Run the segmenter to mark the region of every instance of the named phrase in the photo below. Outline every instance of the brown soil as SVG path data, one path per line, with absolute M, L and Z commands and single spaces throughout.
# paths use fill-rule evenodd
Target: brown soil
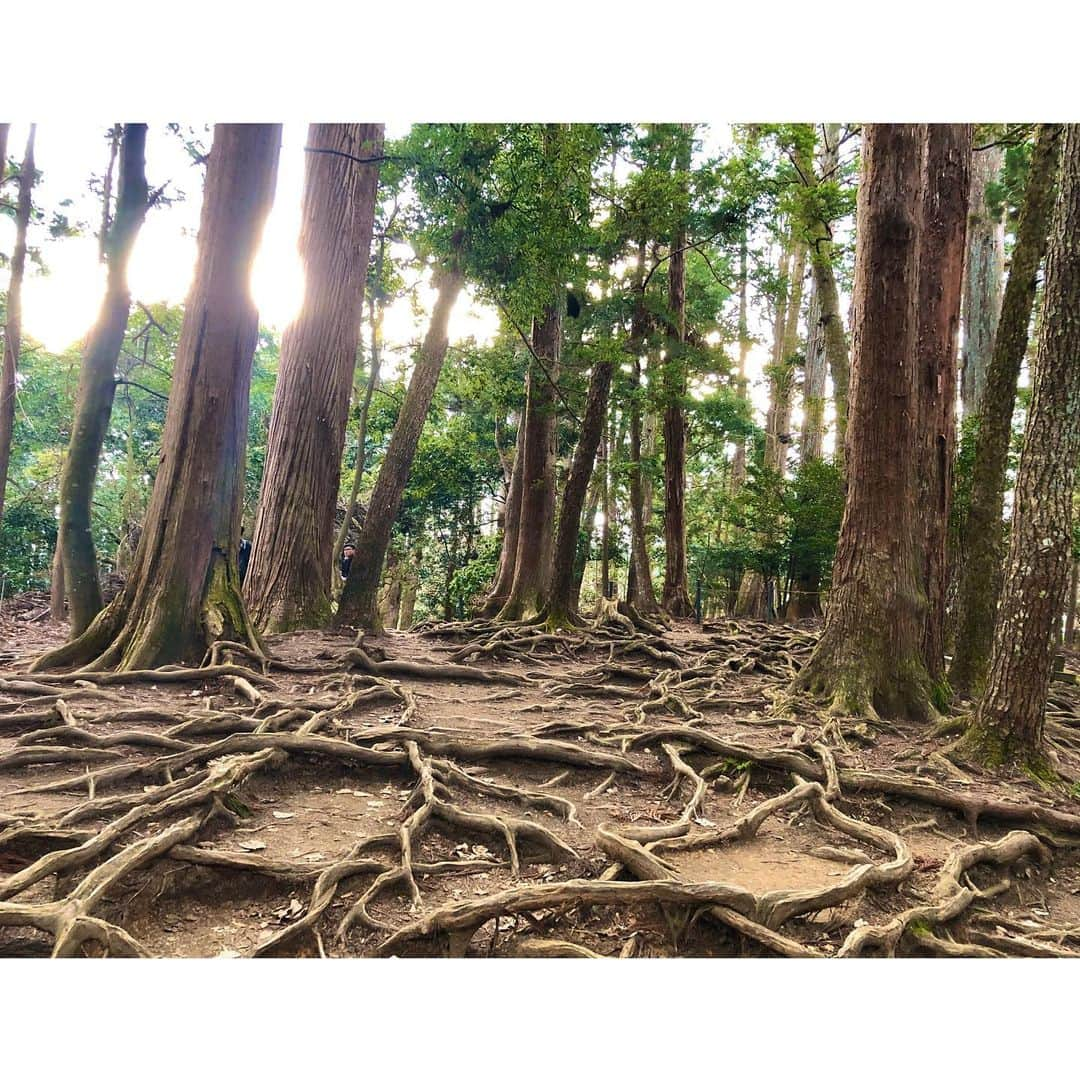
M 33 658 L 63 637 L 63 626 L 0 618 L 0 891 L 0 955 L 48 955 L 76 925 L 75 953 L 101 954 L 99 922 L 127 933 L 107 951 L 169 956 L 299 955 L 304 956 L 553 954 L 735 956 L 804 949 L 835 955 L 859 926 L 877 925 L 962 887 L 983 891 L 930 934 L 916 921 L 887 952 L 920 955 L 985 948 L 1004 954 L 1042 948 L 1069 953 L 1080 938 L 1080 806 L 1065 783 L 1048 789 L 1027 776 L 962 775 L 936 755 L 952 741 L 920 730 L 868 728 L 856 719 L 825 719 L 805 700 L 773 706 L 813 639 L 813 629 L 728 624 L 702 629 L 681 626 L 647 642 L 662 654 L 619 653 L 629 639 L 554 642 L 495 650 L 466 662 L 476 670 L 529 676 L 524 685 L 346 670 L 351 638 L 314 632 L 284 636 L 268 643 L 276 661 L 310 671 L 274 669 L 255 688 L 281 707 L 258 709 L 226 677 L 113 685 L 79 696 L 72 681 L 51 683 L 48 696 L 15 687 Z M 246 769 L 259 748 L 245 747 L 164 772 L 154 763 L 177 750 L 123 740 L 102 748 L 101 736 L 138 733 L 157 735 L 200 716 L 221 719 L 219 732 L 169 736 L 196 748 L 309 704 L 308 717 L 365 688 L 374 692 L 318 721 L 315 732 L 333 752 L 288 748 L 199 803 L 147 814 L 98 851 L 11 893 L 9 886 L 54 851 L 74 851 L 137 803 L 188 777 L 193 784 L 224 763 Z M 904 842 L 912 859 L 881 884 L 856 884 L 847 895 L 782 919 L 776 942 L 725 922 L 713 900 L 639 899 L 624 891 L 602 901 L 576 901 L 573 891 L 600 879 L 733 887 L 752 898 L 720 904 L 764 925 L 764 894 L 824 892 L 849 881 L 858 866 L 889 864 L 896 856 L 849 830 L 848 820 Z M 447 663 L 473 632 L 463 627 L 455 634 L 390 634 L 371 646 L 371 658 Z M 1070 734 L 1080 723 L 1076 687 L 1056 683 L 1050 726 L 1064 774 L 1074 767 Z M 767 815 L 752 835 L 722 836 L 757 807 L 808 779 L 823 786 Z M 54 901 L 74 895 L 96 866 L 108 885 L 73 923 Z M 1029 831 L 1047 855 L 995 862 L 993 845 L 1015 830 Z M 855 785 L 858 771 L 929 785 L 918 800 Z M 617 872 L 600 842 L 602 829 L 643 845 L 642 858 Z M 190 834 L 123 868 L 122 857 L 194 815 Z M 87 749 L 82 732 L 96 738 L 97 760 L 28 761 L 23 750 Z M 685 774 L 676 787 L 667 745 L 706 783 L 704 801 L 684 815 L 696 782 Z M 986 848 L 953 885 L 943 878 L 950 856 L 977 843 Z M 113 782 L 103 775 L 89 800 L 86 774 L 126 763 L 146 765 L 145 772 Z M 982 813 L 963 815 L 935 802 L 934 791 L 986 800 Z M 827 795 L 816 744 L 830 749 L 841 771 L 840 793 Z M 337 754 L 358 746 L 400 755 L 390 764 L 365 764 Z M 686 841 L 660 843 L 641 830 L 688 820 Z M 350 859 L 371 863 L 332 882 L 321 900 L 319 875 Z M 1059 815 L 1051 820 L 998 813 L 1001 799 Z M 72 723 L 32 718 L 66 697 Z M 795 755 L 800 774 L 763 758 L 782 749 Z M 150 707 L 164 715 L 154 719 L 110 714 Z M 693 741 L 711 737 L 737 746 L 733 754 Z M 382 873 L 389 876 L 358 911 L 355 905 Z M 282 731 L 301 732 L 303 714 L 283 720 Z M 513 870 L 507 827 L 515 840 L 521 868 Z M 500 893 L 494 916 L 476 905 Z M 71 790 L 30 791 L 66 779 Z M 565 761 L 565 745 L 592 760 Z M 411 851 L 403 855 L 400 831 L 406 822 Z M 844 819 L 830 822 L 823 799 Z

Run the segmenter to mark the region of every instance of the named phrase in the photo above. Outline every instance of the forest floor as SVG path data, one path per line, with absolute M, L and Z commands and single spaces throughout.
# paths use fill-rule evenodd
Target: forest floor
M 723 622 L 647 635 L 610 624 L 585 634 L 545 635 L 533 628 L 458 624 L 387 635 L 356 650 L 352 637 L 310 632 L 268 639 L 269 665 L 222 647 L 204 670 L 176 667 L 124 676 L 26 675 L 30 660 L 64 637 L 65 628 L 11 609 L 0 616 L 0 955 L 305 956 L 617 956 L 1080 955 L 1080 762 L 1080 691 L 1066 681 L 1052 687 L 1048 732 L 1067 783 L 965 772 L 946 756 L 952 738 L 917 727 L 826 716 L 810 701 L 787 697 L 786 686 L 814 643 L 816 627 Z

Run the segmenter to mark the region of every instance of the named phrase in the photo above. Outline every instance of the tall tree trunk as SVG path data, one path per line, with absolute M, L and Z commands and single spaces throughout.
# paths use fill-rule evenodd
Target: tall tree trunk
M 249 570 L 245 580 L 245 595 L 253 622 L 261 630 L 276 632 L 324 626 L 330 618 L 330 585 L 333 550 L 327 541 L 332 534 L 340 480 L 340 467 L 358 346 L 378 183 L 378 164 L 359 164 L 354 158 L 378 157 L 383 144 L 382 124 L 312 124 L 308 131 L 308 149 L 299 246 L 305 269 L 305 297 L 300 313 L 284 334 Z
M 803 391 L 803 422 L 800 440 L 800 464 L 818 460 L 822 457 L 825 428 L 825 398 L 827 365 L 825 355 L 825 337 L 821 317 L 821 301 L 816 282 L 812 280 L 807 319 L 807 337 L 804 368 Z
M 116 211 L 102 239 L 102 252 L 108 268 L 106 290 L 99 316 L 88 337 L 81 363 L 73 426 L 60 484 L 60 517 L 58 543 L 62 555 L 70 618 L 70 633 L 73 638 L 81 634 L 102 608 L 97 555 L 93 539 L 91 513 L 98 464 L 110 421 L 116 385 L 115 372 L 127 326 L 131 300 L 127 277 L 128 262 L 148 207 L 148 187 L 145 172 L 146 124 L 125 124 L 119 148 L 119 182 Z
M 386 303 L 381 284 L 387 239 L 385 232 L 380 239 L 375 265 L 376 280 L 369 294 L 370 364 L 365 381 L 358 421 L 356 461 L 345 515 L 336 535 L 330 571 L 331 592 L 335 600 L 340 592 L 341 581 L 338 569 L 346 542 L 356 514 L 366 458 L 366 442 L 371 403 L 380 379 L 382 348 L 382 332 Z
M 532 344 L 535 355 L 529 370 L 525 418 L 525 437 L 522 449 L 521 500 L 517 530 L 518 537 L 513 580 L 509 595 L 498 616 L 501 621 L 534 617 L 542 609 L 550 585 L 553 566 L 553 531 L 551 527 L 555 514 L 555 427 L 556 419 L 553 382 L 557 379 L 560 360 L 562 325 L 561 308 L 553 305 L 547 308 L 542 320 L 534 323 Z
M 409 566 L 405 576 L 397 622 L 396 629 L 406 631 L 411 628 L 413 622 L 415 606 L 419 588 L 419 578 L 422 559 L 422 549 L 418 540 L 413 543 L 409 556 Z
M 960 589 L 955 656 L 949 674 L 953 689 L 963 697 L 977 697 L 982 689 L 993 637 L 994 618 L 1000 587 L 1003 550 L 1003 508 L 1009 444 L 1018 377 L 1026 350 L 1039 266 L 1045 251 L 1060 149 L 1061 125 L 1040 124 L 1031 161 L 1028 183 L 1020 213 L 1015 244 L 978 421 L 970 503 L 964 530 L 967 549 Z
M 16 374 L 21 346 L 21 299 L 27 249 L 27 233 L 32 207 L 31 195 L 35 177 L 34 148 L 36 125 L 31 124 L 19 176 L 15 215 L 16 239 L 10 262 L 10 278 L 6 306 L 6 318 L 2 370 L 0 374 L 0 521 L 2 521 L 14 423 L 16 387 Z
M 133 568 L 125 587 L 77 639 L 38 660 L 36 669 L 91 661 L 94 668 L 138 669 L 174 661 L 199 661 L 211 641 L 224 637 L 258 645 L 239 590 L 237 560 L 243 492 L 251 367 L 258 333 L 258 314 L 250 296 L 250 269 L 273 198 L 282 126 L 269 124 L 217 124 L 206 174 L 195 278 L 186 302 L 155 483 Z
M 495 581 L 481 609 L 481 614 L 488 617 L 496 615 L 502 608 L 510 594 L 516 562 L 521 508 L 522 474 L 524 466 L 523 454 L 526 432 L 524 409 L 519 417 L 514 456 L 504 509 L 503 538 Z
M 392 531 L 424 424 L 444 362 L 449 342 L 448 324 L 451 311 L 463 285 L 463 273 L 456 259 L 439 267 L 432 277 L 437 293 L 430 324 L 372 493 L 335 620 L 336 626 L 356 626 L 375 633 L 381 630 L 378 606 L 378 590 Z
M 770 412 L 770 427 L 766 434 L 765 464 L 784 477 L 787 471 L 787 450 L 792 441 L 791 431 L 792 395 L 794 384 L 794 371 L 798 359 L 799 327 L 805 271 L 806 247 L 802 242 L 795 241 L 778 358 L 771 380 L 772 398 Z
M 746 374 L 746 363 L 751 344 L 748 323 L 748 266 L 747 233 L 744 227 L 740 244 L 739 269 L 738 331 L 739 355 L 736 391 L 740 400 L 746 401 L 748 394 L 748 386 Z M 736 445 L 731 474 L 731 491 L 733 496 L 738 494 L 745 482 L 747 470 L 746 461 L 746 440 L 742 437 Z
M 614 362 L 601 359 L 593 364 L 579 438 L 565 483 L 554 551 L 552 580 L 546 611 L 547 621 L 554 626 L 568 626 L 577 614 L 577 596 L 573 589 L 575 562 L 581 528 L 582 511 L 604 429 Z M 608 509 L 605 495 L 605 514 Z
M 917 450 L 920 445 L 916 369 L 919 234 L 922 214 L 922 162 L 926 136 L 925 125 L 881 125 L 865 127 L 858 199 L 853 382 L 847 446 L 848 490 L 834 566 L 832 591 L 823 631 L 810 660 L 796 679 L 796 686 L 831 697 L 833 710 L 845 713 L 923 718 L 931 713 L 930 683 L 921 654 L 925 604 L 919 548 L 923 537 L 917 511 L 918 493 Z
M 65 597 L 66 597 L 64 567 L 62 548 L 58 540 L 54 553 L 51 569 L 50 588 L 50 618 L 56 622 L 63 621 L 66 614 Z
M 963 296 L 963 341 L 961 357 L 961 399 L 964 416 L 977 415 L 985 388 L 1002 301 L 1002 283 L 1004 275 L 1004 223 L 991 215 L 986 203 L 987 185 L 997 179 L 1004 161 L 1004 147 L 996 146 L 975 153 L 973 157 L 970 192 L 967 249 Z
M 1015 509 L 1005 578 L 996 620 L 986 690 L 960 749 L 990 765 L 1018 759 L 1036 763 L 1041 758 L 1044 717 L 1060 615 L 1068 588 L 1071 557 L 1071 517 L 1080 447 L 1080 146 L 1080 125 L 1065 125 L 1059 191 L 1048 243 L 1044 294 L 1031 399 L 1016 486 Z
M 673 617 L 689 617 L 693 612 L 688 583 L 686 522 L 685 517 L 686 473 L 686 424 L 684 403 L 687 387 L 687 377 L 684 349 L 686 338 L 685 274 L 687 229 L 686 220 L 687 208 L 680 203 L 686 197 L 685 184 L 680 182 L 679 220 L 673 237 L 668 273 L 668 304 L 671 327 L 662 376 L 664 392 L 663 432 L 664 444 L 664 512 L 665 572 L 662 595 L 662 607 Z M 680 125 L 675 160 L 676 170 L 685 175 L 689 171 L 691 150 L 689 125 Z
M 1076 643 L 1076 626 L 1077 608 L 1080 603 L 1080 558 L 1074 557 L 1072 561 L 1072 568 L 1071 577 L 1066 599 L 1066 612 L 1063 643 L 1069 647 Z
M 923 523 L 924 586 L 927 602 L 922 654 L 926 668 L 943 705 L 945 677 L 945 621 L 948 580 L 947 541 L 952 495 L 952 469 L 954 456 L 957 367 L 956 345 L 959 326 L 972 151 L 972 124 L 932 124 L 928 128 L 923 200 L 923 226 L 920 246 L 918 369 L 922 445 L 920 449 L 921 516 Z

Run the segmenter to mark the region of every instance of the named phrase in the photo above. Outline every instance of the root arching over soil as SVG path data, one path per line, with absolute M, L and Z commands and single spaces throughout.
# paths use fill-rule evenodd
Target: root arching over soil
M 1068 785 L 964 771 L 947 759 L 951 735 L 828 713 L 787 689 L 814 647 L 815 628 L 728 621 L 698 628 L 650 623 L 614 608 L 557 633 L 542 622 L 440 624 L 370 642 L 308 632 L 270 639 L 264 655 L 241 643 L 218 643 L 198 668 L 27 674 L 36 642 L 15 643 L 0 674 L 0 955 L 633 956 L 1080 955 L 1080 805 Z M 1080 775 L 1080 692 L 1067 681 L 1053 687 L 1047 730 L 1061 776 Z

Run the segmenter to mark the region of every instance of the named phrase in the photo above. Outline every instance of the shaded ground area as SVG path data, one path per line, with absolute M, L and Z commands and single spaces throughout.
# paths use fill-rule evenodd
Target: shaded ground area
M 9 610 L 0 622 L 0 955 L 401 956 L 1071 955 L 1080 952 L 1080 805 L 1073 794 L 1080 709 L 1075 685 L 1054 683 L 1049 730 L 1064 782 L 964 773 L 946 757 L 951 735 L 822 715 L 810 701 L 787 698 L 786 686 L 813 644 L 815 629 L 736 622 L 644 632 L 616 618 L 577 634 L 551 635 L 536 627 L 472 623 L 422 628 L 355 648 L 351 637 L 306 632 L 269 640 L 270 664 L 223 645 L 202 669 L 171 668 L 125 676 L 26 675 L 26 667 L 63 629 Z

